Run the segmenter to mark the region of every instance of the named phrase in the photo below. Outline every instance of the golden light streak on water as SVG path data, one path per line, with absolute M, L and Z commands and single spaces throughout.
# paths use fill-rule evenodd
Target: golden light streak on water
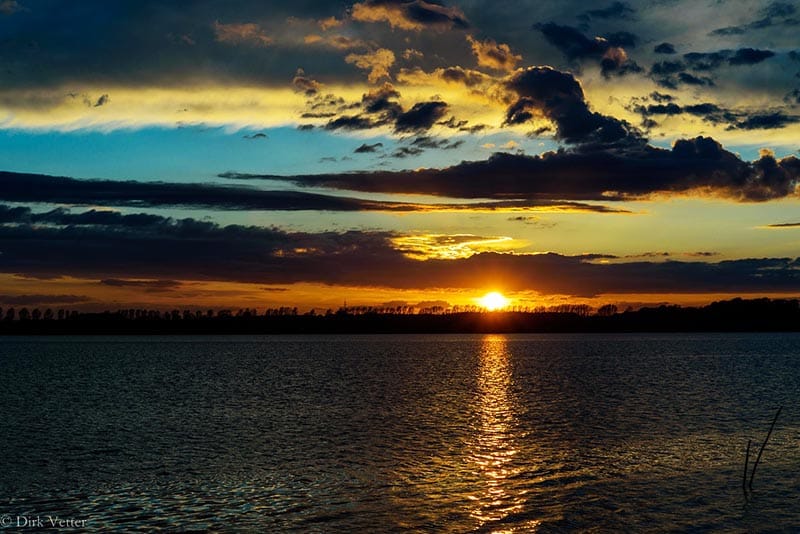
M 521 451 L 517 433 L 519 408 L 512 392 L 513 378 L 506 336 L 488 334 L 481 343 L 478 382 L 478 405 L 479 426 L 469 447 L 467 461 L 480 482 L 475 494 L 468 496 L 475 506 L 469 514 L 483 526 L 491 522 L 499 522 L 524 511 L 527 491 L 514 484 L 513 479 L 522 474 L 523 470 L 519 463 L 514 462 L 515 456 Z M 539 521 L 532 521 L 525 524 L 516 524 L 510 529 L 492 529 L 491 532 L 531 532 L 539 525 Z

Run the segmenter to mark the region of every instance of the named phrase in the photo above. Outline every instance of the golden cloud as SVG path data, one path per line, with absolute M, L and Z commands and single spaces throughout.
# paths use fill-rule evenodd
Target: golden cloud
M 522 60 L 522 56 L 513 53 L 508 44 L 499 44 L 491 39 L 484 41 L 478 41 L 468 34 L 466 38 L 470 45 L 479 65 L 481 66 L 503 71 L 510 72 L 516 68 L 516 64 Z
M 373 52 L 362 54 L 349 54 L 345 59 L 346 63 L 353 64 L 360 69 L 369 70 L 368 81 L 371 83 L 377 83 L 381 78 L 390 77 L 389 72 L 389 68 L 395 63 L 395 54 L 390 50 L 381 48 Z
M 392 239 L 393 246 L 407 257 L 418 260 L 435 259 L 455 259 L 466 258 L 482 252 L 507 252 L 523 247 L 525 243 L 506 236 L 481 236 L 470 234 L 421 234 L 396 237 Z
M 260 26 L 254 23 L 228 24 L 224 24 L 216 21 L 213 26 L 216 40 L 222 43 L 234 45 L 245 45 L 265 47 L 273 44 L 273 38 L 268 36 Z

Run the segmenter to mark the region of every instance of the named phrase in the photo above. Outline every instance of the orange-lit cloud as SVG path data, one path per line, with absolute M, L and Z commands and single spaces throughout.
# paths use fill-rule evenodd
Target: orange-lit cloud
M 332 16 L 318 21 L 318 24 L 323 31 L 327 31 L 327 30 L 341 26 L 344 22 Z
M 420 31 L 427 28 L 443 31 L 455 27 L 463 27 L 467 25 L 466 18 L 460 9 L 420 0 L 415 0 L 408 2 L 400 2 L 368 0 L 353 5 L 351 15 L 354 20 L 362 22 L 385 22 L 393 28 L 405 30 Z
M 480 236 L 469 234 L 421 234 L 417 235 L 398 236 L 392 239 L 393 246 L 407 257 L 420 260 L 433 259 L 449 259 L 466 258 L 478 253 L 491 251 L 504 252 L 524 247 L 525 243 L 507 236 Z
M 372 52 L 361 54 L 349 54 L 345 59 L 346 62 L 352 64 L 361 69 L 369 71 L 367 80 L 371 83 L 377 83 L 382 77 L 390 78 L 389 69 L 395 62 L 395 54 L 390 50 L 382 48 Z
M 236 45 L 247 45 L 263 47 L 271 45 L 275 40 L 266 34 L 264 30 L 257 24 L 253 23 L 238 23 L 224 24 L 217 21 L 213 24 L 216 40 L 222 43 Z
M 514 54 L 508 44 L 498 44 L 494 40 L 490 39 L 483 41 L 476 40 L 470 34 L 465 37 L 470 44 L 479 65 L 485 67 L 497 70 L 511 72 L 516 68 L 516 64 L 522 60 L 522 56 L 518 54 Z

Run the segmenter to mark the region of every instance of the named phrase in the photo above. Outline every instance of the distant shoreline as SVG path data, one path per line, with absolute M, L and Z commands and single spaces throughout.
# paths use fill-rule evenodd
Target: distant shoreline
M 155 317 L 151 316 L 129 317 L 116 312 L 73 314 L 63 319 L 26 319 L 0 322 L 0 335 L 209 335 L 232 334 L 405 334 L 508 333 L 607 333 L 716 332 L 800 332 L 800 301 L 779 299 L 734 299 L 715 303 L 700 308 L 664 306 L 604 315 L 572 313 L 507 311 L 434 314 L 409 314 L 349 313 L 345 310 L 325 315 L 259 315 L 210 317 L 189 315 Z

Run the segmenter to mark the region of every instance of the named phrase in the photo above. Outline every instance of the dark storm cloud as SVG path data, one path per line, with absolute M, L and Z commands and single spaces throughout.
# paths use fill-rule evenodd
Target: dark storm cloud
M 485 161 L 465 162 L 448 168 L 393 172 L 372 172 L 291 176 L 261 176 L 270 179 L 283 180 L 302 186 L 315 186 L 367 192 L 428 194 L 457 198 L 608 200 L 646 197 L 653 193 L 686 194 L 699 191 L 706 195 L 714 195 L 739 201 L 762 201 L 795 195 L 795 190 L 800 179 L 800 160 L 791 155 L 779 161 L 769 154 L 753 162 L 745 162 L 711 138 L 699 137 L 694 139 L 677 141 L 671 150 L 644 145 L 635 145 L 621 150 L 548 152 L 540 156 L 516 155 L 497 153 Z
M 215 210 L 297 211 L 303 210 L 352 212 L 357 211 L 411 212 L 528 209 L 545 208 L 568 211 L 585 211 L 603 213 L 626 213 L 627 210 L 574 202 L 552 202 L 548 200 L 505 200 L 477 203 L 443 203 L 433 204 L 381 201 L 323 195 L 294 191 L 270 191 L 241 187 L 210 186 L 201 184 L 186 184 L 123 182 L 104 180 L 78 180 L 70 178 L 0 172 L 0 200 L 12 202 L 65 203 L 80 205 L 95 204 L 129 207 L 170 207 L 203 208 Z M 34 212 L 28 207 L 14 207 L 0 204 L 0 223 L 38 224 L 83 226 L 100 225 L 112 227 L 140 227 L 157 225 L 167 220 L 161 216 L 143 213 L 123 214 L 115 211 L 94 209 L 81 213 L 73 213 L 61 207 L 45 212 Z M 235 179 L 262 178 L 226 172 L 221 178 Z M 423 149 L 410 147 L 413 151 Z
M 639 41 L 639 37 L 630 32 L 624 31 L 614 32 L 605 34 L 604 37 L 611 45 L 616 47 L 635 48 Z
M 163 218 L 159 216 L 141 213 L 124 215 L 115 211 L 93 209 L 76 215 L 63 208 L 58 208 L 45 212 L 33 212 L 29 207 L 12 207 L 0 204 L 0 223 L 16 223 L 70 225 L 92 225 L 125 226 L 131 227 L 148 226 L 160 222 Z
M 406 132 L 423 131 L 429 129 L 440 119 L 446 114 L 448 107 L 445 102 L 437 101 L 423 102 L 414 104 L 412 108 L 398 116 L 395 123 L 395 131 L 400 132 Z
M 102 94 L 96 101 L 93 105 L 93 107 L 100 107 L 106 104 L 110 101 L 110 98 L 108 94 Z
M 424 149 L 417 147 L 413 147 L 403 146 L 398 148 L 392 152 L 391 157 L 399 159 L 403 159 L 409 157 L 416 156 L 424 153 Z
M 353 153 L 372 153 L 376 152 L 383 147 L 383 143 L 377 142 L 378 143 L 370 144 L 364 143 L 355 149 Z
M 618 32 L 610 35 L 605 38 L 599 37 L 589 38 L 576 28 L 550 22 L 543 24 L 536 24 L 533 28 L 540 31 L 548 42 L 557 48 L 571 61 L 593 59 L 600 63 L 603 75 L 608 77 L 613 74 L 622 75 L 633 72 L 640 72 L 641 68 L 634 62 L 629 59 L 622 47 L 630 47 L 635 46 L 637 40 L 636 36 L 628 32 Z
M 677 78 L 679 83 L 688 85 L 703 86 L 714 86 L 715 84 L 711 78 L 703 76 L 699 77 L 688 73 L 682 72 L 679 73 Z
M 750 31 L 766 29 L 776 26 L 792 27 L 800 25 L 800 18 L 797 17 L 797 9 L 795 5 L 787 2 L 773 2 L 758 11 L 759 18 L 749 23 L 739 25 L 720 28 L 712 31 L 709 35 L 716 36 L 728 36 L 741 35 Z
M 714 80 L 708 75 L 725 66 L 732 67 L 755 65 L 775 56 L 774 51 L 749 48 L 741 48 L 736 50 L 721 50 L 713 52 L 690 52 L 682 55 L 682 60 L 670 60 L 657 62 L 652 65 L 650 71 L 651 78 L 663 87 L 675 89 L 680 85 L 707 86 L 715 86 Z
M 665 102 L 670 102 L 674 100 L 674 97 L 671 95 L 654 91 L 649 94 L 649 97 L 653 99 L 654 101 L 662 103 Z
M 566 256 L 555 254 L 523 255 L 484 253 L 457 260 L 430 259 L 423 262 L 408 258 L 391 243 L 396 234 L 385 232 L 289 232 L 278 229 L 235 225 L 225 226 L 185 219 L 146 228 L 107 229 L 101 226 L 88 229 L 75 227 L 45 228 L 26 225 L 0 225 L 0 246 L 4 250 L 0 271 L 40 277 L 61 276 L 104 280 L 103 284 L 115 287 L 134 287 L 137 279 L 153 280 L 156 286 L 184 279 L 280 284 L 303 282 L 405 289 L 470 288 L 493 282 L 500 283 L 508 290 L 535 290 L 542 293 L 590 296 L 606 293 L 778 292 L 800 290 L 799 261 L 786 258 L 746 259 L 713 263 L 668 261 L 662 262 L 594 263 L 605 255 Z M 53 296 L 38 296 L 29 300 L 53 302 Z
M 781 112 L 774 112 L 763 114 L 756 114 L 740 119 L 732 125 L 732 129 L 754 130 L 759 129 L 777 129 L 800 122 L 800 117 L 788 115 Z
M 337 211 L 391 210 L 402 209 L 398 203 L 388 203 L 291 191 L 268 191 L 249 188 L 198 184 L 99 180 L 80 180 L 64 177 L 0 172 L 0 200 L 11 202 L 42 202 L 75 204 L 79 205 L 96 204 L 115 206 L 150 207 L 166 206 L 197 207 L 220 210 L 272 210 L 285 211 L 308 210 Z M 75 220 L 73 224 L 95 224 L 88 219 L 129 217 L 113 212 L 96 211 L 81 215 L 86 222 Z M 58 217 L 57 213 L 48 217 Z
M 605 8 L 590 10 L 588 10 L 577 17 L 580 19 L 586 21 L 593 19 L 616 19 L 620 20 L 633 18 L 636 12 L 636 10 L 627 3 L 618 1 Z
M 673 44 L 666 42 L 662 42 L 654 47 L 653 52 L 659 54 L 675 54 L 676 50 Z
M 688 68 L 697 71 L 710 71 L 718 69 L 730 57 L 732 52 L 729 50 L 721 50 L 723 51 L 710 52 L 706 53 L 694 52 L 687 53 L 683 55 L 683 58 L 686 62 Z
M 360 104 L 355 105 L 361 110 L 355 114 L 344 114 L 330 120 L 324 127 L 329 130 L 365 130 L 389 125 L 398 133 L 406 133 L 423 132 L 429 129 L 447 114 L 448 104 L 439 100 L 416 103 L 406 110 L 395 100 L 400 97 L 400 93 L 389 83 L 384 83 L 384 85 L 363 95 Z M 354 106 L 346 106 L 348 110 Z
M 386 123 L 385 121 L 358 115 L 349 115 L 333 119 L 325 125 L 325 129 L 330 130 L 337 130 L 341 129 L 348 130 L 362 130 L 371 129 L 382 125 Z
M 734 110 L 721 107 L 713 103 L 704 103 L 682 106 L 672 102 L 654 104 L 633 106 L 632 110 L 642 115 L 645 120 L 655 116 L 674 116 L 686 114 L 698 117 L 709 123 L 727 125 L 728 130 L 740 129 L 742 130 L 777 129 L 800 122 L 800 116 L 790 115 L 782 111 L 767 111 L 755 112 L 751 110 Z
M 758 63 L 774 56 L 775 56 L 775 53 L 769 50 L 761 50 L 750 48 L 741 48 L 734 53 L 728 60 L 730 65 L 750 65 Z
M 249 134 L 243 135 L 243 139 L 251 140 L 266 139 L 268 138 L 267 134 L 266 134 L 262 132 L 257 132 L 259 133 Z
M 456 149 L 464 144 L 464 140 L 454 140 L 454 141 L 426 136 L 421 136 L 414 139 L 411 143 L 414 146 L 424 148 L 448 150 Z
M 661 61 L 652 65 L 651 70 L 651 75 L 662 76 L 667 76 L 681 72 L 686 68 L 685 64 L 679 61 Z
M 520 124 L 529 121 L 538 113 L 542 114 L 556 125 L 556 137 L 568 143 L 588 145 L 593 144 L 604 145 L 640 143 L 641 139 L 638 131 L 626 122 L 591 111 L 588 106 L 581 86 L 572 75 L 547 67 L 532 67 L 517 71 L 506 83 L 506 87 L 518 97 L 507 110 L 506 119 L 507 124 Z

